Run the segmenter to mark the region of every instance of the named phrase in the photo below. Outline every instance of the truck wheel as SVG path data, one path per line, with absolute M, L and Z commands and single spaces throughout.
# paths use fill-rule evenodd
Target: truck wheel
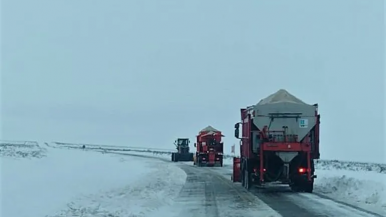
M 245 178 L 244 175 L 245 171 L 244 173 L 244 167 L 240 167 L 240 177 L 241 181 L 240 179 L 241 183 L 241 187 L 242 185 L 244 188 L 245 184 L 245 180 L 244 182 Z
M 312 193 L 313 191 L 313 182 L 296 182 L 292 184 L 291 183 L 290 187 L 292 191 L 297 192 L 303 192 Z
M 174 153 L 172 153 L 171 156 L 171 161 L 174 162 Z
M 249 190 L 251 186 L 250 187 L 251 181 L 251 177 L 248 171 L 249 170 L 245 170 L 244 175 L 244 183 L 245 181 L 244 185 L 245 189 Z
M 300 192 L 300 188 L 298 183 L 293 183 L 289 185 L 291 186 L 290 187 L 292 191 L 296 192 Z
M 244 170 L 241 170 L 240 175 L 241 183 L 242 187 L 245 187 L 245 181 L 244 174 Z
M 313 182 L 308 182 L 304 184 L 304 191 L 308 193 L 312 193 L 313 191 Z

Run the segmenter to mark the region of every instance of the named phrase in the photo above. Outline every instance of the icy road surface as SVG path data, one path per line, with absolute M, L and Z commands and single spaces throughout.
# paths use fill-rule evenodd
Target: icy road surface
M 283 216 L 304 217 L 320 216 L 331 217 L 349 216 L 352 217 L 361 216 L 365 217 L 372 216 L 385 217 L 386 213 L 385 192 L 386 182 L 382 182 L 385 178 L 386 174 L 374 173 L 363 171 L 327 170 L 329 171 L 320 170 L 318 173 L 318 180 L 315 184 L 314 194 L 304 193 L 296 193 L 291 191 L 286 185 L 267 188 L 254 188 L 249 191 L 259 198 Z M 230 179 L 232 172 L 232 167 L 225 168 L 205 168 L 220 174 L 225 178 Z
M 334 217 L 349 216 L 353 217 L 358 216 L 386 216 L 385 190 L 386 184 L 385 180 L 386 174 L 364 171 L 350 171 L 342 169 L 337 170 L 331 169 L 318 169 L 319 178 L 315 184 L 315 194 L 299 193 L 292 192 L 287 186 L 282 186 L 264 189 L 253 189 L 249 192 L 257 198 L 259 202 L 253 202 L 260 205 L 260 210 L 265 210 L 267 204 L 278 213 L 273 216 L 286 216 L 303 217 L 321 216 Z M 240 184 L 235 184 L 230 182 L 231 170 L 231 165 L 226 165 L 222 168 L 200 168 L 192 167 L 190 162 L 180 162 L 176 164 L 181 166 L 188 175 L 188 182 L 193 169 L 196 176 L 207 177 L 206 179 L 210 179 L 214 176 L 217 184 L 220 177 L 213 175 L 213 172 L 219 174 L 225 182 L 232 185 L 234 190 L 233 193 L 237 192 L 243 195 L 246 195 Z M 214 192 L 220 192 L 223 187 L 213 186 Z M 141 153 L 142 154 L 135 153 L 135 155 L 142 155 L 152 157 L 158 157 L 156 155 Z M 250 198 L 250 196 L 241 196 L 242 204 L 249 203 L 242 199 L 244 197 Z M 170 160 L 168 155 L 160 157 L 166 160 Z M 237 216 L 236 212 L 230 216 Z M 222 193 L 213 193 L 215 196 Z M 226 163 L 231 164 L 229 160 Z
M 58 149 L 49 148 L 40 150 L 41 155 L 46 155 L 46 157 L 37 158 L 33 156 L 40 151 L 36 149 L 7 148 L 1 147 L 1 174 L 2 198 L 1 217 L 55 217 L 59 216 L 110 217 L 146 216 L 163 206 L 171 204 L 173 199 L 184 185 L 187 175 L 180 169 L 174 165 L 144 158 L 104 154 L 90 151 Z

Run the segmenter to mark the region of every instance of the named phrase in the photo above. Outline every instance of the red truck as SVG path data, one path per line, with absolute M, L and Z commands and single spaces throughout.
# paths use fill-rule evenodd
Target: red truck
M 197 136 L 197 141 L 194 145 L 197 149 L 194 161 L 194 165 L 200 166 L 218 166 L 223 167 L 223 144 L 222 139 L 223 136 L 222 132 L 210 126 L 208 126 L 199 132 Z
M 262 100 L 256 105 L 241 109 L 241 122 L 235 124 L 235 137 L 240 139 L 240 157 L 233 158 L 233 171 L 232 178 L 233 182 L 241 182 L 243 187 L 248 189 L 253 185 L 258 185 L 263 186 L 267 183 L 276 184 L 288 184 L 293 191 L 297 191 L 312 192 L 315 177 L 314 159 L 320 159 L 319 144 L 320 116 L 318 113 L 318 104 L 311 105 L 304 102 L 289 93 L 282 89 Z M 239 134 L 240 124 L 242 127 L 241 138 Z

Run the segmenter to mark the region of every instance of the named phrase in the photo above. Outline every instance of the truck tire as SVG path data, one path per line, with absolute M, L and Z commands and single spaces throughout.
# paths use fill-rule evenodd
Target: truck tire
M 245 177 L 244 165 L 243 161 L 241 158 L 240 169 L 240 179 L 242 187 L 245 187 L 245 179 L 244 175 Z
M 300 192 L 300 188 L 298 184 L 296 183 L 297 184 L 294 183 L 289 185 L 291 186 L 290 187 L 292 191 L 296 192 Z
M 242 170 L 240 171 L 240 175 L 241 183 L 242 187 L 245 187 L 245 181 L 244 174 L 244 170 Z
M 311 193 L 313 192 L 313 182 L 309 182 L 305 183 L 303 188 L 304 190 L 304 192 Z
M 171 157 L 172 162 L 175 162 L 175 153 L 173 153 L 172 152 Z
M 248 190 L 251 188 L 252 184 L 252 179 L 250 166 L 249 165 L 248 166 L 249 162 L 248 160 L 245 160 L 243 164 L 244 176 L 244 188 Z
M 296 182 L 292 184 L 291 183 L 290 187 L 292 191 L 297 192 L 301 192 L 312 193 L 313 191 L 313 182 Z
M 245 181 L 244 185 L 245 189 L 249 190 L 251 187 L 251 177 L 249 172 L 248 169 L 243 170 L 245 171 L 244 174 L 244 183 Z

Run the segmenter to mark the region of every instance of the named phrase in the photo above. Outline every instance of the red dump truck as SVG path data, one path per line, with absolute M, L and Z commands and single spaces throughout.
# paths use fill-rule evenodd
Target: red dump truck
M 197 136 L 197 142 L 193 145 L 197 148 L 194 163 L 194 164 L 198 166 L 218 166 L 223 167 L 223 146 L 222 137 L 224 137 L 222 132 L 210 126 L 208 126 L 199 132 Z
M 248 189 L 253 185 L 258 185 L 262 186 L 267 183 L 276 184 L 288 184 L 293 191 L 299 191 L 312 192 L 314 180 L 316 178 L 314 166 L 314 159 L 319 159 L 320 155 L 319 150 L 319 140 L 320 116 L 318 113 L 318 104 L 309 105 L 282 89 L 260 101 L 256 105 L 241 109 L 241 122 L 235 124 L 235 137 L 240 139 L 240 157 L 233 160 L 233 173 L 232 178 L 233 182 L 241 182 L 243 187 Z M 242 128 L 241 138 L 239 134 L 240 124 Z

